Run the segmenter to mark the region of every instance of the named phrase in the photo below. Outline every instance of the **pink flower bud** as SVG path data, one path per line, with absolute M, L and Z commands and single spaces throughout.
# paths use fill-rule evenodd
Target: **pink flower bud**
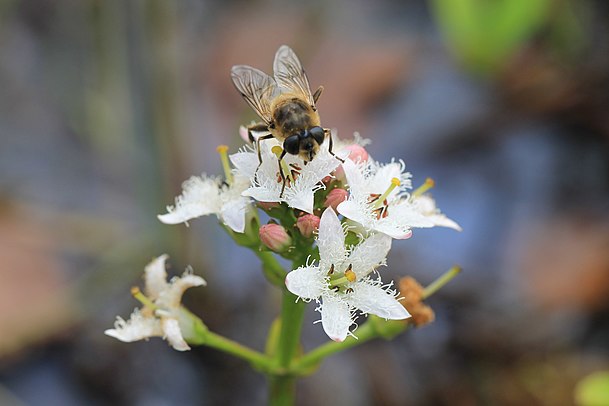
M 318 230 L 320 222 L 320 218 L 312 214 L 307 214 L 298 218 L 296 226 L 304 237 L 308 238 L 312 236 L 314 232 Z
M 275 252 L 283 252 L 290 246 L 292 242 L 291 237 L 287 233 L 285 229 L 280 225 L 271 223 L 261 226 L 259 230 L 259 236 L 263 244 L 270 249 Z
M 369 156 L 367 151 L 361 146 L 357 144 L 353 144 L 345 147 L 343 149 L 349 152 L 348 158 L 356 163 L 362 163 L 367 162 Z M 340 164 L 334 172 L 335 178 L 345 181 L 344 169 Z
M 353 162 L 358 163 L 368 162 L 367 161 L 369 157 L 368 153 L 365 148 L 357 144 L 353 144 L 345 147 L 344 146 L 344 150 L 350 151 L 349 152 L 348 158 L 352 160 Z
M 339 188 L 335 188 L 329 192 L 324 203 L 324 207 L 332 207 L 336 211 L 337 206 L 341 203 L 346 200 L 348 196 L 348 192 L 346 190 Z

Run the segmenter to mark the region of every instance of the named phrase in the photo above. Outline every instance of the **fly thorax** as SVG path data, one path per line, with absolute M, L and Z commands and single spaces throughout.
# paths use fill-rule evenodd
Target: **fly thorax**
M 308 128 L 312 127 L 311 112 L 310 106 L 305 102 L 296 98 L 292 98 L 281 104 L 275 109 L 273 118 L 276 124 L 281 130 L 284 136 L 288 136 L 292 134 Z

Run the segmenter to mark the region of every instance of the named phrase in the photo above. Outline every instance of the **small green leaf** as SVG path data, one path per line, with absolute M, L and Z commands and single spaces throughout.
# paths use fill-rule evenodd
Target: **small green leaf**
M 609 405 L 609 371 L 599 371 L 589 375 L 580 380 L 576 386 L 575 391 L 575 401 L 578 406 L 605 406 Z

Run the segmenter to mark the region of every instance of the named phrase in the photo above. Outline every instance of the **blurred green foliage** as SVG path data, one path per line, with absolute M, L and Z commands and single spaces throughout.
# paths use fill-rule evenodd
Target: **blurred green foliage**
M 575 400 L 577 405 L 582 406 L 604 406 L 609 405 L 609 371 L 600 371 L 591 374 L 583 378 L 577 385 L 575 389 Z
M 581 41 L 581 29 L 573 12 L 573 4 L 567 1 L 541 0 L 432 0 L 432 11 L 449 45 L 460 61 L 469 69 L 477 73 L 490 74 L 498 71 L 518 49 L 543 30 L 547 30 L 551 37 L 560 42 L 559 47 L 566 52 L 571 52 Z

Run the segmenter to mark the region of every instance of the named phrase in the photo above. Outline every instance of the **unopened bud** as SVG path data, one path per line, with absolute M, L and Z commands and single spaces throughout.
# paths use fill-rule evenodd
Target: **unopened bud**
M 367 162 L 369 157 L 368 153 L 365 148 L 357 144 L 353 144 L 345 147 L 344 146 L 344 150 L 350 151 L 349 152 L 348 158 L 352 160 L 353 162 L 358 163 L 362 163 Z
M 275 252 L 283 252 L 290 246 L 292 242 L 291 238 L 286 231 L 285 228 L 280 225 L 276 224 L 267 224 L 260 227 L 259 232 L 260 239 L 263 244 L 270 249 Z
M 427 305 L 422 302 L 424 289 L 413 277 L 405 277 L 400 279 L 399 284 L 400 293 L 402 297 L 401 303 L 408 311 L 411 315 L 410 321 L 417 327 L 419 327 L 430 323 L 434 321 L 435 315 L 432 309 Z
M 324 203 L 324 207 L 330 207 L 336 211 L 338 205 L 346 200 L 348 196 L 348 192 L 346 190 L 339 188 L 335 188 L 329 192 Z
M 367 151 L 361 146 L 357 144 L 353 144 L 347 146 L 342 149 L 350 152 L 347 158 L 356 163 L 364 163 L 368 161 L 369 156 Z M 339 165 L 334 172 L 334 175 L 336 178 L 344 181 L 345 179 L 344 169 L 343 169 L 342 165 Z
M 318 230 L 320 222 L 320 218 L 318 216 L 311 214 L 307 214 L 298 218 L 296 225 L 300 232 L 304 237 L 309 238 Z

